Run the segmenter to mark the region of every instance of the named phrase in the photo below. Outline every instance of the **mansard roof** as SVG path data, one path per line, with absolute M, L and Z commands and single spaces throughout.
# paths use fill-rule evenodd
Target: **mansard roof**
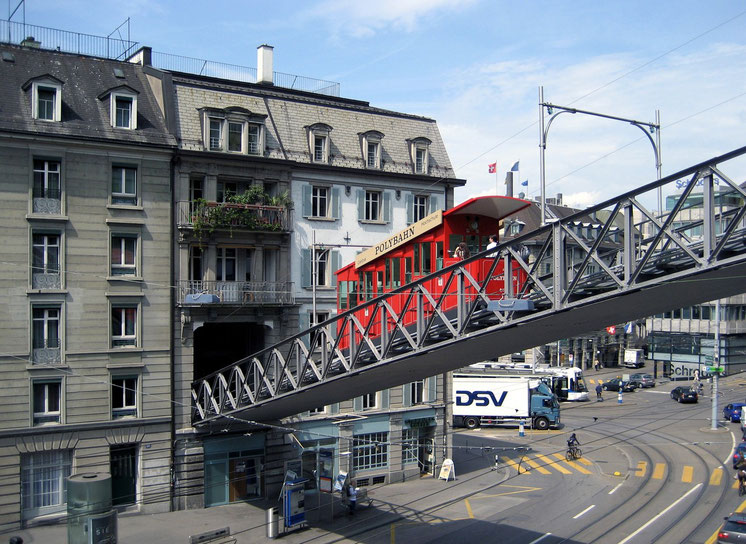
M 164 114 L 141 66 L 131 63 L 0 43 L 0 51 L 12 53 L 0 59 L 0 130 L 31 134 L 101 140 L 117 141 L 123 143 L 175 146 L 175 138 L 168 132 Z M 37 80 L 49 80 L 61 82 L 61 120 L 53 122 L 34 119 L 32 113 L 31 83 Z M 100 101 L 99 96 L 124 87 L 138 96 L 137 113 L 137 130 L 114 129 L 111 125 L 109 104 Z M 125 77 L 117 77 L 114 68 L 119 68 L 118 73 Z

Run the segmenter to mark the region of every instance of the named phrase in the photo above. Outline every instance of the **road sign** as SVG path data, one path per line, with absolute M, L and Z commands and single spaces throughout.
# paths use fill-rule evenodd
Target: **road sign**
M 711 366 L 706 368 L 709 373 L 720 373 L 724 372 L 724 367 L 720 367 Z

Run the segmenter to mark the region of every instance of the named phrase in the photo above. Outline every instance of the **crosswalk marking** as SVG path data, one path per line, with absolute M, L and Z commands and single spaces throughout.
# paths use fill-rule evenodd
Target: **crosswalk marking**
M 691 483 L 693 478 L 693 467 L 691 466 L 684 466 L 683 468 L 681 481 L 684 483 Z
M 527 457 L 523 458 L 527 464 L 528 463 L 531 467 L 535 469 L 542 474 L 553 474 L 548 470 L 535 461 Z
M 501 457 L 505 463 L 509 465 L 516 470 L 519 474 L 522 473 L 530 473 L 530 470 L 528 468 L 519 466 L 514 460 L 508 457 L 502 456 L 504 457 Z
M 559 453 L 554 453 L 554 457 L 559 459 L 559 460 L 563 461 L 576 470 L 584 474 L 592 474 L 591 472 L 572 461 L 567 461 L 563 455 Z
M 714 469 L 710 476 L 709 485 L 720 485 L 722 479 L 723 473 L 723 469 L 719 467 Z
M 653 479 L 662 479 L 664 475 L 666 466 L 664 463 L 656 463 L 652 476 Z
M 647 469 L 647 462 L 643 461 L 639 461 L 638 464 L 635 474 L 635 476 L 642 477 L 644 477 L 646 473 Z
M 577 460 L 577 461 L 587 466 L 591 466 L 592 464 L 592 462 L 587 459 L 583 457 Z
M 557 463 L 552 460 L 546 456 L 537 454 L 536 458 L 538 458 L 545 463 L 545 467 L 547 464 L 559 472 L 568 475 L 572 473 L 571 471 Z

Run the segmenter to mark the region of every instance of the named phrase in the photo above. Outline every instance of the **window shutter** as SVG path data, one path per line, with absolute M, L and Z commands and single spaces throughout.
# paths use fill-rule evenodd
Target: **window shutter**
M 426 402 L 432 402 L 436 401 L 437 395 L 437 376 L 432 376 L 426 380 L 427 393 L 427 397 Z
M 308 312 L 304 312 L 300 311 L 299 314 L 298 324 L 299 332 L 302 332 L 308 330 L 310 326 L 310 316 Z M 306 348 L 308 348 L 310 343 L 309 341 L 310 339 L 308 335 L 307 335 L 302 338 L 303 343 L 305 344 Z
M 406 195 L 406 203 L 407 225 L 413 224 L 414 220 L 414 212 L 413 208 L 414 202 L 414 194 L 407 192 Z
M 429 200 L 430 208 L 429 213 L 432 213 L 438 210 L 443 209 L 443 195 L 430 195 Z
M 381 391 L 381 409 L 385 410 L 389 409 L 390 403 L 390 398 L 389 389 L 385 389 Z
M 302 287 L 306 288 L 311 287 L 312 281 L 311 258 L 311 249 L 302 249 L 301 256 L 301 275 Z
M 312 196 L 312 186 L 307 184 L 302 186 L 302 215 L 305 217 L 310 217 L 312 212 L 312 204 L 311 200 Z
M 411 385 L 412 384 L 409 383 L 402 385 L 403 389 L 403 406 L 407 407 L 412 405 L 411 394 Z
M 328 406 L 330 406 L 330 413 L 333 414 L 338 414 L 339 412 L 339 403 L 334 403 Z
M 332 205 L 332 216 L 335 220 L 340 218 L 340 189 L 337 187 L 332 187 L 331 191 Z
M 337 285 L 337 278 L 336 273 L 341 267 L 341 256 L 339 250 L 333 249 L 331 252 L 331 262 L 332 268 L 331 283 L 332 287 Z
M 355 412 L 359 412 L 363 410 L 362 403 L 362 398 L 360 395 L 359 397 L 355 397 L 353 401 L 353 409 Z
M 383 196 L 383 216 L 384 222 L 388 223 L 391 222 L 392 209 L 391 194 L 389 191 L 384 191 Z
M 357 193 L 358 216 L 358 220 L 365 220 L 365 191 L 358 188 Z

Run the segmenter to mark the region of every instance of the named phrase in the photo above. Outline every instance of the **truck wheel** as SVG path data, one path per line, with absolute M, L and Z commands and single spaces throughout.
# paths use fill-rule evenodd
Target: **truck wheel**
M 540 430 L 545 430 L 549 429 L 549 423 L 548 419 L 543 417 L 539 417 L 534 420 L 533 428 Z
M 480 422 L 478 418 L 474 417 L 468 417 L 464 419 L 464 424 L 466 428 L 470 429 L 474 429 L 478 427 L 479 427 Z

